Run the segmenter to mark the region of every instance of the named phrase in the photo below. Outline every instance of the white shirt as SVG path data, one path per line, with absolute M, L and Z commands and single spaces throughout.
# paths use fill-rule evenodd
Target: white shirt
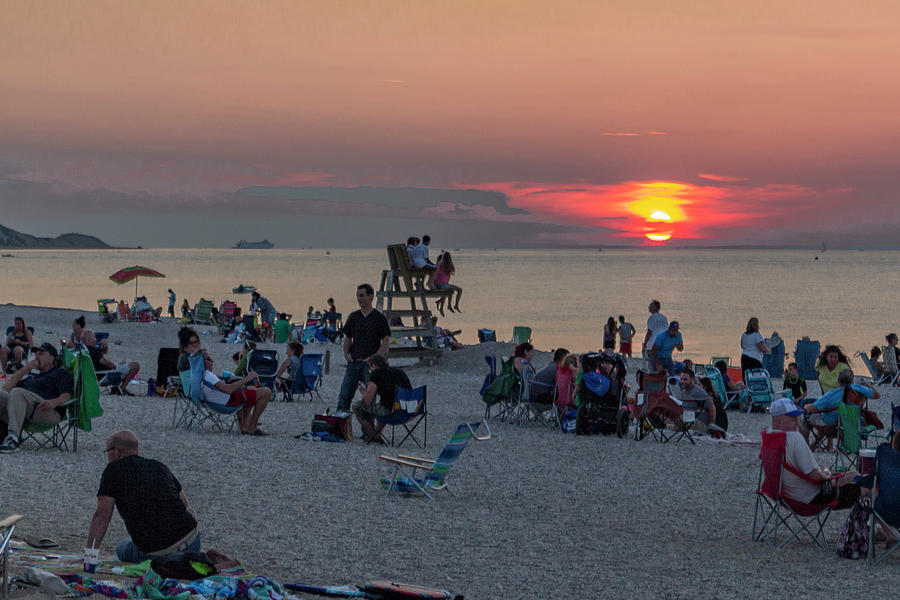
M 647 321 L 647 327 L 651 334 L 648 344 L 652 345 L 653 342 L 660 333 L 667 330 L 668 326 L 668 321 L 666 317 L 658 312 L 650 315 Z
M 421 243 L 413 247 L 410 253 L 411 266 L 415 268 L 420 268 L 425 267 L 428 262 L 428 247 Z
M 764 353 L 758 348 L 757 343 L 765 341 L 759 332 L 755 332 L 751 334 L 744 333 L 741 337 L 741 345 L 743 354 L 760 362 L 762 362 Z
M 215 388 L 203 385 L 202 390 L 202 394 L 205 401 L 222 406 L 227 405 L 230 399 L 230 395 Z M 204 382 L 208 383 L 212 386 L 214 386 L 221 381 L 213 372 L 206 370 L 203 378 Z
M 800 472 L 806 474 L 820 468 L 806 441 L 800 433 L 796 431 L 784 432 L 786 436 L 786 446 L 785 461 Z M 813 483 L 801 478 L 785 468 L 782 473 L 782 490 L 783 494 L 795 500 L 808 504 L 821 490 L 821 484 Z

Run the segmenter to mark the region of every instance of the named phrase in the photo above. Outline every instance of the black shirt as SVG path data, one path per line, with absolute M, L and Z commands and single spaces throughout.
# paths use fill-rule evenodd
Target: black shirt
M 407 389 L 412 389 L 410 381 L 404 371 L 397 368 L 389 367 L 374 370 L 370 376 L 369 382 L 375 384 L 381 405 L 391 410 L 397 395 L 397 388 L 400 387 Z
M 795 401 L 801 397 L 807 390 L 807 386 L 805 380 L 798 376 L 797 380 L 793 381 L 789 376 L 785 376 L 783 384 L 783 390 L 786 390 L 790 389 L 792 393 L 792 397 Z
M 92 361 L 95 371 L 106 371 L 110 369 L 109 367 L 101 363 L 104 357 L 102 348 L 97 347 L 87 348 Z
M 31 375 L 20 382 L 18 386 L 36 394 L 45 399 L 54 399 L 64 394 L 73 394 L 74 386 L 73 376 L 64 369 L 57 367 L 47 372 L 36 375 Z M 61 417 L 65 417 L 66 411 L 65 407 L 61 406 L 56 408 Z
M 183 538 L 195 528 L 197 523 L 180 498 L 181 485 L 165 465 L 160 462 L 135 455 L 131 455 L 108 464 L 103 473 L 97 495 L 115 498 L 115 504 L 133 541 L 142 552 L 151 553 L 168 548 Z
M 350 355 L 353 360 L 363 360 L 375 354 L 379 349 L 383 338 L 390 336 L 390 330 L 386 318 L 378 311 L 373 309 L 368 316 L 364 316 L 360 309 L 351 313 L 342 330 L 343 334 L 352 340 L 350 348 Z

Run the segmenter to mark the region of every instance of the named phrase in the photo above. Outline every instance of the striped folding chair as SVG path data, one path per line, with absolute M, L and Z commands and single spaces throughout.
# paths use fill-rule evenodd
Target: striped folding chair
M 394 466 L 391 476 L 380 480 L 382 485 L 388 493 L 397 492 L 408 495 L 423 495 L 430 499 L 434 499 L 430 491 L 444 490 L 453 495 L 448 486 L 447 477 L 455 463 L 471 439 L 482 441 L 490 439 L 491 435 L 487 422 L 483 420 L 487 433 L 483 436 L 476 435 L 481 423 L 464 423 L 459 425 L 447 444 L 435 460 L 425 459 L 401 454 L 395 457 L 383 455 L 378 457 Z

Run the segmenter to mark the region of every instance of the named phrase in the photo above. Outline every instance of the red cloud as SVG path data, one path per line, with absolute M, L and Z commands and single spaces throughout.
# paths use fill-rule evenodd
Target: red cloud
M 673 222 L 664 227 L 673 230 L 673 240 L 720 239 L 724 236 L 741 235 L 743 239 L 752 238 L 755 231 L 762 231 L 808 210 L 810 198 L 817 197 L 819 211 L 839 206 L 849 190 L 839 189 L 822 192 L 799 185 L 771 184 L 759 186 L 734 186 L 699 185 L 670 181 L 629 181 L 610 185 L 584 184 L 553 185 L 528 182 L 498 182 L 483 184 L 479 188 L 500 191 L 509 198 L 508 206 L 527 210 L 535 220 L 560 224 L 598 228 L 617 237 L 643 239 L 646 232 L 659 230 L 661 225 L 648 220 L 649 213 L 662 210 L 671 216 Z
M 697 174 L 699 178 L 720 182 L 742 182 L 747 181 L 747 178 L 738 177 L 726 175 L 712 174 L 706 173 Z

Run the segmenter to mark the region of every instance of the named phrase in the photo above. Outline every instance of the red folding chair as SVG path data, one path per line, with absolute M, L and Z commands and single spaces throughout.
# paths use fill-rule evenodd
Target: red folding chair
M 771 541 L 777 543 L 778 528 L 783 526 L 790 532 L 789 536 L 776 547 L 780 548 L 793 539 L 798 539 L 805 531 L 820 548 L 826 548 L 823 529 L 831 511 L 839 505 L 836 499 L 827 504 L 807 504 L 788 497 L 782 491 L 782 475 L 786 470 L 803 479 L 818 484 L 822 482 L 810 478 L 785 462 L 786 444 L 786 433 L 781 431 L 769 432 L 763 430 L 762 435 L 759 478 L 756 494 L 757 501 L 755 510 L 752 536 L 754 541 Z

